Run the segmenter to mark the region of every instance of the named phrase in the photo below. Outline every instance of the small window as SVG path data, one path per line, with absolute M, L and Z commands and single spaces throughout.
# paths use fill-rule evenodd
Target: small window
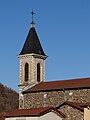
M 25 65 L 25 81 L 28 81 L 28 77 L 29 73 L 28 75 L 29 70 L 29 66 L 27 62 Z
M 40 63 L 38 63 L 37 66 L 37 82 L 40 82 Z

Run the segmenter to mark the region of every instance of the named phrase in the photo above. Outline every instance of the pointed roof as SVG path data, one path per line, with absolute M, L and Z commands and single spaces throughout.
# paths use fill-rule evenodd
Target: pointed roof
M 32 53 L 35 54 L 46 56 L 43 50 L 38 37 L 35 29 L 33 25 L 32 27 L 31 27 L 25 42 L 23 47 L 19 55 L 30 54 Z

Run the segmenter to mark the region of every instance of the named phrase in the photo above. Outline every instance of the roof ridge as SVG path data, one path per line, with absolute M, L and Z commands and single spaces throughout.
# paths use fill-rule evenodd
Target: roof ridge
M 4 115 L 2 116 L 6 117 L 10 117 L 11 115 L 11 117 L 18 116 L 38 116 L 38 117 L 52 111 L 53 113 L 53 111 L 57 112 L 57 114 L 63 117 L 65 117 L 65 116 L 62 112 L 58 111 L 55 107 L 50 106 L 49 108 L 49 106 L 47 107 L 34 108 L 28 109 L 18 109 L 14 111 L 10 112 L 8 112 Z
M 83 112 L 85 110 L 79 105 L 82 103 L 73 102 L 67 101 L 63 103 L 58 106 L 57 105 L 57 109 L 58 109 L 64 105 L 68 105 L 77 109 Z
M 55 82 L 66 81 L 79 80 L 86 79 L 90 79 L 90 77 L 85 77 L 87 78 L 77 78 L 69 79 L 65 79 L 61 80 L 63 79 L 59 80 L 54 80 L 50 81 L 49 79 L 49 81 L 45 81 L 44 83 Z

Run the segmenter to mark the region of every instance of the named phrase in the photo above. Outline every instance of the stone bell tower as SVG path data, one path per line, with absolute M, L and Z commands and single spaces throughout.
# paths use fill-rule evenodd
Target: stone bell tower
M 19 108 L 23 108 L 23 98 L 22 91 L 23 91 L 35 85 L 36 84 L 45 80 L 45 60 L 47 57 L 44 52 L 41 45 L 35 29 L 34 24 L 33 17 L 34 13 L 32 10 L 32 18 L 31 27 L 27 36 L 26 40 L 22 49 L 19 55 L 18 56 L 18 57 L 20 61 L 20 74 L 19 89 Z

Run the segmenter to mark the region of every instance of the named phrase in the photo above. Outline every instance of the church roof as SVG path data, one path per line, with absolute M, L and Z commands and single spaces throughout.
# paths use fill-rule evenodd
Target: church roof
M 65 117 L 65 115 L 61 112 L 56 109 L 57 108 L 51 107 L 42 107 L 40 108 L 25 109 L 20 109 L 10 112 L 6 113 L 4 116 L 5 118 L 10 117 L 31 117 L 38 116 L 38 117 L 43 115 L 49 112 L 56 111 L 54 112 L 58 113 L 58 115 L 62 116 L 60 117 Z
M 23 92 L 23 94 L 27 93 L 38 92 L 51 91 L 58 90 L 62 90 L 77 89 L 90 88 L 90 78 L 79 78 L 79 79 L 65 80 L 54 81 L 48 82 L 42 82 L 38 84 L 37 84 L 34 86 Z
M 32 53 L 41 55 L 46 56 L 43 50 L 38 37 L 36 31 L 34 27 L 31 27 L 30 29 L 27 37 L 23 47 L 19 55 L 30 54 Z

